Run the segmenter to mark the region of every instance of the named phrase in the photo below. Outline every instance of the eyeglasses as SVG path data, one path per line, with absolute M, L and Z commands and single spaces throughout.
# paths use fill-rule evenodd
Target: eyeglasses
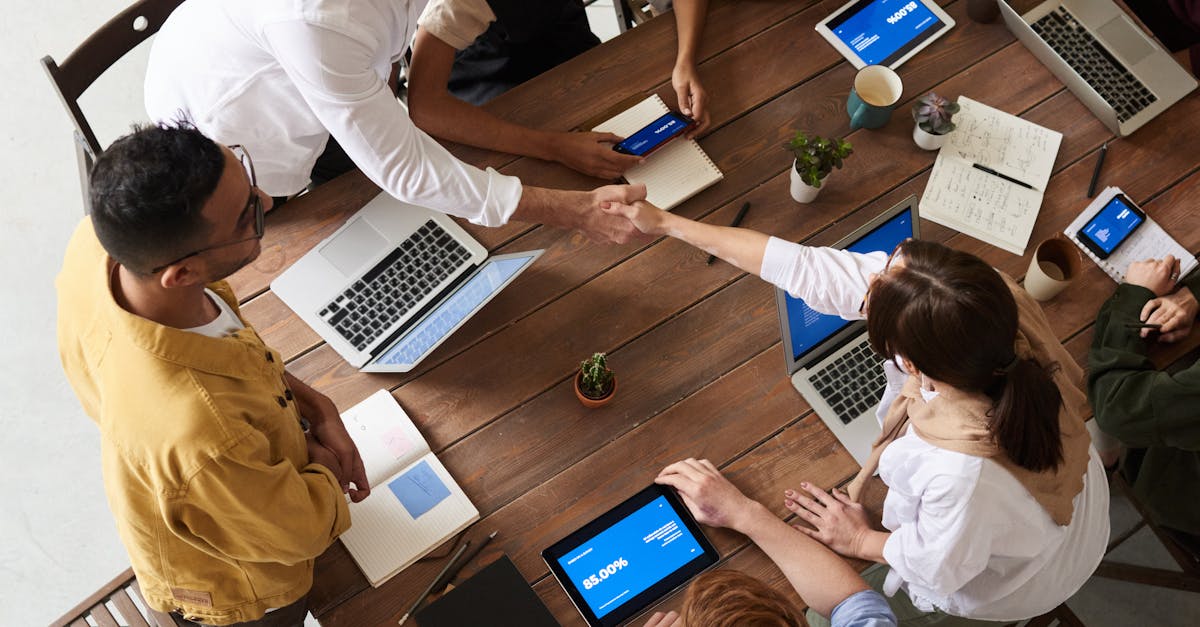
M 253 163 L 248 152 L 240 145 L 231 145 L 230 149 L 238 158 L 243 167 L 247 171 L 250 181 L 250 195 L 241 215 L 245 215 L 247 211 L 253 211 L 254 225 L 254 235 L 234 241 L 226 242 L 205 247 L 188 253 L 174 260 L 152 269 L 150 273 L 155 274 L 174 264 L 194 256 L 216 249 L 261 239 L 265 231 L 265 211 L 261 196 L 258 190 Z
M 880 280 L 880 278 L 888 273 L 891 264 L 903 246 L 910 239 L 905 239 L 897 245 L 889 255 L 882 270 L 876 274 L 875 280 L 869 283 L 859 308 L 860 315 L 865 315 L 866 307 L 871 290 L 876 281 Z

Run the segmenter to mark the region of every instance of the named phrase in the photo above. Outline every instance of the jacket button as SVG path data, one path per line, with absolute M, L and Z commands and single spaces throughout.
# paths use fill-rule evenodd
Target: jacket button
M 287 402 L 284 397 L 280 396 L 276 398 L 277 402 L 280 406 L 281 407 L 286 408 L 287 406 Z
M 290 389 L 286 389 L 285 392 L 285 396 L 286 400 L 291 401 L 295 398 L 294 397 L 293 393 Z
M 269 351 L 267 351 L 265 355 L 267 361 L 273 363 L 274 361 L 273 354 Z

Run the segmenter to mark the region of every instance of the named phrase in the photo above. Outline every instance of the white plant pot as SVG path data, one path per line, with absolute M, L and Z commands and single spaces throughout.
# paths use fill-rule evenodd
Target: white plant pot
M 949 134 L 936 135 L 925 131 L 918 125 L 914 123 L 913 139 L 917 146 L 925 150 L 939 150 L 946 143 Z
M 803 181 L 794 165 L 790 170 L 790 193 L 794 200 L 800 203 L 811 203 L 816 199 L 821 189 L 809 185 Z

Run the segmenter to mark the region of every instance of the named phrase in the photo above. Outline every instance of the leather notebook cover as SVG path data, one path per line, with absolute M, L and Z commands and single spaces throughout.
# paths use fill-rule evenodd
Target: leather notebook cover
M 491 627 L 555 627 L 559 625 L 536 594 L 524 579 L 509 557 L 505 555 L 487 566 L 465 581 L 416 613 L 415 618 L 420 627 L 461 627 L 465 625 L 487 625 Z

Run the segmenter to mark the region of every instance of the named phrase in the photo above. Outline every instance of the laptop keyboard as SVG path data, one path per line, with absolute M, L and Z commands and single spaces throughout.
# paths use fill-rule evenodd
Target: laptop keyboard
M 1136 78 L 1062 6 L 1030 25 L 1035 32 L 1045 41 L 1116 111 L 1119 121 L 1125 122 L 1158 99 Z
M 468 262 L 470 255 L 467 249 L 434 221 L 430 219 L 350 287 L 344 291 L 319 312 L 319 316 L 359 351 L 363 351 L 430 293 L 441 286 L 454 271 Z
M 861 416 L 881 400 L 886 386 L 886 378 L 882 366 L 883 358 L 873 351 L 864 336 L 863 340 L 810 377 L 810 382 L 843 423 L 847 424 Z

